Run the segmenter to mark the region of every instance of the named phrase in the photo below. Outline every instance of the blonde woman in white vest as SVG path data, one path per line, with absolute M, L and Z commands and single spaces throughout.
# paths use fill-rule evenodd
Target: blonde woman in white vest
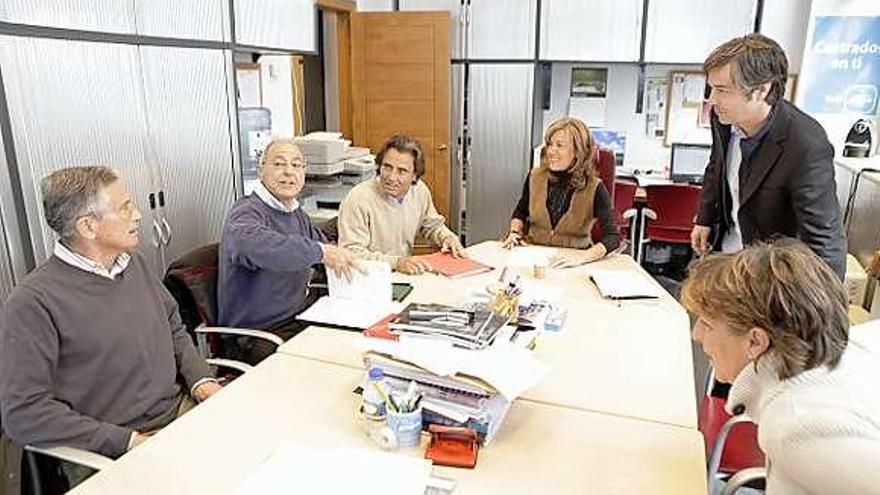
M 682 288 L 681 302 L 696 317 L 692 334 L 713 364 L 718 381 L 732 384 L 725 408 L 731 414 L 746 413 L 758 426 L 758 445 L 766 455 L 767 495 L 791 494 L 806 495 L 859 495 L 880 493 L 880 395 L 875 384 L 880 373 L 880 357 L 876 348 L 849 339 L 847 292 L 839 278 L 806 244 L 794 239 L 783 239 L 770 244 L 754 244 L 737 253 L 709 255 L 694 263 Z
M 595 169 L 594 160 L 598 147 L 586 125 L 576 118 L 563 118 L 550 125 L 545 134 L 540 166 L 531 170 L 526 178 L 522 194 L 512 215 L 508 232 L 503 241 L 505 249 L 527 243 L 572 248 L 578 251 L 567 251 L 553 258 L 551 265 L 558 268 L 573 267 L 601 259 L 607 253 L 617 248 L 620 236 L 613 215 L 613 206 L 607 185 L 602 183 Z M 601 241 L 594 243 L 591 234 L 595 221 L 600 223 L 602 234 Z

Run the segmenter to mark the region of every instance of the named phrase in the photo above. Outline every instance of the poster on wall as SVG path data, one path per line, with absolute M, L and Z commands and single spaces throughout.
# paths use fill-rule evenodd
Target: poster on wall
M 644 106 L 646 118 L 646 136 L 650 138 L 663 138 L 665 129 L 665 108 L 667 96 L 667 90 L 668 86 L 666 77 L 660 78 L 649 78 L 645 80 L 644 102 Z
M 815 18 L 812 42 L 806 51 L 800 84 L 803 97 L 803 109 L 812 113 L 851 113 L 869 115 L 877 114 L 880 85 L 880 16 L 825 16 Z
M 577 67 L 572 69 L 571 86 L 568 116 L 578 118 L 586 123 L 590 127 L 604 127 L 606 118 L 607 69 Z

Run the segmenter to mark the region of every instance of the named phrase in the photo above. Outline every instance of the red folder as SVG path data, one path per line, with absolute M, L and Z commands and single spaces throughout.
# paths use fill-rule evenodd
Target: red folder
M 418 257 L 427 262 L 435 272 L 451 278 L 459 278 L 486 272 L 493 270 L 493 267 L 483 264 L 468 258 L 455 258 L 449 253 L 438 252 L 431 254 Z

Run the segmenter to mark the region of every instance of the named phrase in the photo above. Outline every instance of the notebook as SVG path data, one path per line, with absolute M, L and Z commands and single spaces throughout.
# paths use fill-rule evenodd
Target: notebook
M 590 271 L 588 275 L 590 279 L 596 286 L 603 297 L 616 300 L 631 299 L 646 299 L 659 298 L 663 293 L 663 289 L 651 281 L 647 275 L 636 272 L 595 269 Z
M 361 267 L 365 273 L 353 272 L 348 278 L 335 275 L 332 271 L 327 270 L 329 295 L 320 298 L 296 318 L 299 320 L 321 324 L 362 329 L 368 328 L 391 314 L 397 314 L 404 305 L 391 299 L 393 294 L 390 267 L 388 263 L 377 261 L 361 261 Z
M 427 262 L 435 272 L 451 278 L 460 278 L 490 271 L 495 268 L 468 258 L 455 258 L 449 253 L 437 252 L 432 254 L 419 256 L 419 258 Z

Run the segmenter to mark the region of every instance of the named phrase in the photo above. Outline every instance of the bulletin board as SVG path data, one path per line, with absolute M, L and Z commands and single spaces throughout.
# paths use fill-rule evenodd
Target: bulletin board
M 690 71 L 672 71 L 669 75 L 664 142 L 664 146 L 670 147 L 672 143 L 703 143 L 711 139 L 709 116 L 710 112 L 710 107 L 704 96 L 706 80 L 705 76 L 702 72 Z

